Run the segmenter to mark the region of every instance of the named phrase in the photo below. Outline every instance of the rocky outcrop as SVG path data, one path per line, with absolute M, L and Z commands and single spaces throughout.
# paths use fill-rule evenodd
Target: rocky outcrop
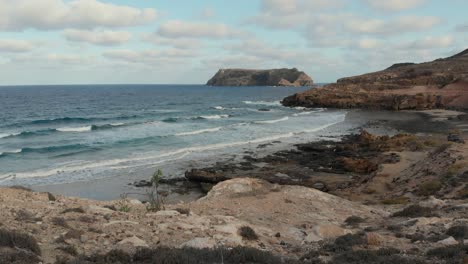
M 398 110 L 416 109 L 416 110 L 441 108 L 450 109 L 468 109 L 468 49 L 451 57 L 421 64 L 405 63 L 396 64 L 382 71 L 351 77 L 339 79 L 336 83 L 330 84 L 320 88 L 314 89 L 285 98 L 282 103 L 286 106 L 320 107 L 341 108 L 356 108 Z
M 260 70 L 236 69 L 220 69 L 213 78 L 208 81 L 206 85 L 213 86 L 297 86 L 309 86 L 313 85 L 313 80 L 305 73 L 294 68 L 292 69 L 282 69 Z

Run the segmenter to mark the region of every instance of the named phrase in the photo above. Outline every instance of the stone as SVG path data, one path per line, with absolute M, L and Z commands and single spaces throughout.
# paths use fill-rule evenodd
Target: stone
M 438 199 L 433 196 L 430 196 L 428 199 L 423 201 L 419 202 L 419 205 L 423 207 L 436 208 L 440 208 L 446 205 L 446 202 L 442 200 Z
M 126 253 L 131 255 L 135 254 L 138 248 L 149 248 L 148 244 L 143 240 L 135 236 L 132 237 L 128 238 L 127 238 L 119 242 L 115 247 L 115 249 L 120 250 L 121 250 Z
M 330 224 L 326 224 L 322 225 L 314 226 L 310 232 L 307 235 L 304 240 L 306 242 L 310 242 L 308 243 L 314 242 L 323 241 L 321 240 L 335 238 L 346 234 L 350 232 L 336 225 Z
M 129 200 L 129 203 L 133 205 L 142 205 L 144 204 L 140 201 L 136 199 L 133 199 Z
M 456 241 L 453 237 L 449 237 L 443 240 L 438 241 L 437 243 L 442 244 L 440 245 L 448 246 L 455 245 L 459 244 L 457 240 Z
M 220 69 L 206 84 L 210 86 L 297 86 L 313 86 L 313 80 L 305 73 L 295 68 L 292 69 L 281 69 L 259 70 L 237 69 Z
M 213 238 L 203 237 L 205 238 L 197 237 L 199 238 L 195 238 L 182 244 L 182 247 L 194 248 L 199 249 L 212 248 L 216 247 L 216 243 Z

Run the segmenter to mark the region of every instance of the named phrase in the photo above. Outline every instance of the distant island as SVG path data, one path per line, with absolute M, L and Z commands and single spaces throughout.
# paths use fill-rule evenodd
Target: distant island
M 398 110 L 417 110 L 443 108 L 448 109 L 468 109 L 468 49 L 453 56 L 429 62 L 417 64 L 413 63 L 403 63 L 395 64 L 385 70 L 353 77 L 339 79 L 336 83 L 327 85 L 322 88 L 314 89 L 287 97 L 283 101 L 283 105 L 288 106 L 343 108 L 356 108 Z
M 206 84 L 210 86 L 291 86 L 295 87 L 306 86 L 312 86 L 313 82 L 312 78 L 302 71 L 295 68 L 291 69 L 282 68 L 284 69 L 255 70 L 245 69 L 220 69 Z

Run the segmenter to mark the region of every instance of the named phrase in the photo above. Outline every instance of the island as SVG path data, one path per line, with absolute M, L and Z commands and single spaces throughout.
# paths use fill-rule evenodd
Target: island
M 447 109 L 468 109 L 468 49 L 462 52 L 450 57 L 420 64 L 408 63 L 402 63 L 396 64 L 382 71 L 351 77 L 339 79 L 336 83 L 330 84 L 320 88 L 310 90 L 287 97 L 281 102 L 286 106 L 345 108 L 383 109 L 388 110 L 418 110 L 442 108 Z
M 295 87 L 308 86 L 312 86 L 313 82 L 312 78 L 302 71 L 295 68 L 291 69 L 282 68 L 284 69 L 255 70 L 247 69 L 220 69 L 206 84 L 210 86 L 290 86 Z

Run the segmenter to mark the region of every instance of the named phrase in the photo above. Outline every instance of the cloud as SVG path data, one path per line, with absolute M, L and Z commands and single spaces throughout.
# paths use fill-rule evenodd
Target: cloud
M 263 0 L 261 3 L 261 8 L 264 13 L 277 14 L 296 14 L 302 12 L 305 10 L 318 12 L 328 9 L 333 9 L 337 8 L 342 7 L 347 3 L 343 0 Z
M 427 16 L 423 17 L 411 16 L 404 16 L 389 21 L 385 21 L 380 19 L 371 19 L 355 18 L 344 23 L 344 27 L 348 30 L 354 33 L 373 34 L 389 35 L 394 34 L 400 34 L 410 32 L 414 32 L 426 30 L 430 29 L 441 22 L 441 19 L 437 17 Z
M 211 38 L 215 39 L 228 38 L 235 38 L 247 35 L 247 33 L 243 31 L 232 28 L 224 24 L 214 23 L 194 22 L 190 22 L 178 20 L 173 20 L 161 24 L 157 32 L 161 36 L 171 38 Z
M 370 7 L 376 10 L 387 12 L 394 12 L 411 9 L 415 8 L 422 5 L 427 2 L 425 1 L 427 0 L 364 0 Z
M 27 52 L 32 51 L 35 45 L 32 42 L 21 40 L 4 39 L 0 39 L 0 53 L 20 53 Z
M 101 2 L 96 0 L 75 0 L 71 1 L 57 0 L 0 0 L 0 30 L 9 31 L 21 31 L 27 29 L 51 30 L 69 28 L 81 28 L 90 29 L 98 27 L 122 27 L 146 24 L 153 21 L 156 17 L 156 11 L 153 9 L 141 9 L 132 7 Z
M 186 60 L 187 58 L 196 56 L 198 54 L 194 51 L 185 50 L 177 49 L 168 49 L 164 50 L 145 50 L 141 51 L 127 50 L 116 50 L 106 51 L 102 54 L 104 58 L 131 63 L 135 63 L 150 64 L 165 61 L 171 60 L 173 62 L 177 60 L 182 61 Z
M 456 31 L 461 32 L 468 32 L 468 23 L 464 24 L 461 24 L 456 26 Z
M 198 49 L 202 48 L 203 45 L 201 40 L 189 38 L 170 38 L 162 37 L 157 34 L 151 33 L 153 34 L 143 34 L 141 38 L 142 40 L 156 45 L 173 47 L 179 49 Z
M 79 42 L 83 42 L 97 45 L 108 46 L 119 45 L 128 42 L 131 36 L 130 32 L 120 31 L 107 31 L 103 30 L 97 31 L 79 30 L 73 29 L 69 29 L 64 32 L 64 36 L 68 41 Z

